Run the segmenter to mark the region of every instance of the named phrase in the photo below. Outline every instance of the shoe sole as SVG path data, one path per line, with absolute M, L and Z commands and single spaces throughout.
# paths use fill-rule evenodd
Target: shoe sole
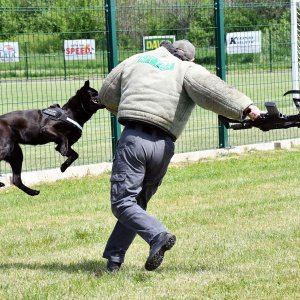
M 145 264 L 145 269 L 149 271 L 152 271 L 159 267 L 163 261 L 164 257 L 164 253 L 169 250 L 175 245 L 176 241 L 176 238 L 173 234 L 168 240 L 165 245 L 162 246 L 159 251 L 155 254 L 154 255 L 151 260 L 147 260 Z
M 106 267 L 106 271 L 109 273 L 116 273 L 120 270 L 121 266 L 121 262 L 119 265 L 116 263 L 108 263 Z
M 105 270 L 109 273 L 115 273 L 119 272 L 120 268 L 121 267 L 117 267 L 113 268 L 108 268 Z

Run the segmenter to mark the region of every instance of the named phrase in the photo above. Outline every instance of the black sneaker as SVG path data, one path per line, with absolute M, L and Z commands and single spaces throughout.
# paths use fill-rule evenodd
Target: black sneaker
M 149 271 L 153 271 L 154 270 L 160 266 L 163 260 L 165 251 L 170 250 L 174 245 L 176 241 L 176 236 L 170 233 L 165 232 L 160 234 L 159 234 L 158 238 L 152 243 L 150 247 L 150 253 L 148 258 L 145 264 L 145 269 Z
M 117 273 L 119 270 L 121 266 L 121 263 L 115 262 L 109 260 L 108 259 L 106 268 L 108 272 L 113 273 Z

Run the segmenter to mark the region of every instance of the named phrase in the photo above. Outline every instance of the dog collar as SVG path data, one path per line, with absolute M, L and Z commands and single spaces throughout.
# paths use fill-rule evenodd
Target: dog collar
M 60 120 L 70 124 L 71 125 L 75 126 L 77 128 L 81 131 L 83 130 L 83 127 L 74 120 L 70 118 L 65 115 L 65 111 L 58 106 L 49 106 L 51 107 L 42 110 L 42 113 L 54 120 Z
M 79 128 L 82 132 L 83 128 L 83 127 L 78 124 L 79 123 L 74 120 L 68 117 L 66 117 L 66 120 L 64 121 L 66 121 L 74 125 L 75 125 L 75 127 Z

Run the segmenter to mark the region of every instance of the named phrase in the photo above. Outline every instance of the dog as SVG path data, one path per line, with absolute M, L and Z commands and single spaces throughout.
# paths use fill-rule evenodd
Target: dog
M 15 186 L 31 196 L 39 195 L 39 191 L 30 188 L 24 185 L 21 178 L 21 174 L 23 158 L 22 150 L 19 144 L 38 145 L 42 145 L 51 142 L 57 144 L 55 150 L 68 159 L 59 167 L 62 173 L 79 157 L 78 153 L 73 150 L 71 146 L 78 141 L 82 134 L 82 126 L 100 109 L 105 107 L 98 102 L 98 92 L 90 86 L 89 81 L 85 81 L 84 85 L 61 108 L 58 104 L 54 105 L 42 110 L 38 109 L 13 111 L 0 116 L 0 161 L 3 160 L 10 164 L 13 173 L 12 182 Z M 0 187 L 5 186 L 0 181 Z

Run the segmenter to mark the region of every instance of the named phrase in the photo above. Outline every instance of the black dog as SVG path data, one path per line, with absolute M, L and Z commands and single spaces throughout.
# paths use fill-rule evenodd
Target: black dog
M 59 167 L 63 173 L 78 157 L 78 153 L 74 151 L 71 147 L 81 137 L 83 124 L 89 120 L 98 109 L 105 108 L 101 105 L 97 101 L 98 92 L 89 86 L 89 81 L 86 81 L 84 85 L 77 91 L 75 96 L 71 97 L 65 105 L 61 108 L 57 105 L 51 106 L 47 109 L 41 110 L 24 110 L 11 112 L 0 116 L 0 159 L 9 163 L 12 169 L 13 175 L 12 183 L 26 193 L 32 196 L 39 194 L 39 191 L 31 189 L 26 186 L 22 183 L 21 174 L 23 155 L 21 148 L 18 144 L 42 145 L 54 141 L 57 145 L 55 149 L 62 155 L 67 157 L 67 160 Z M 0 181 L 0 187 L 5 186 Z

